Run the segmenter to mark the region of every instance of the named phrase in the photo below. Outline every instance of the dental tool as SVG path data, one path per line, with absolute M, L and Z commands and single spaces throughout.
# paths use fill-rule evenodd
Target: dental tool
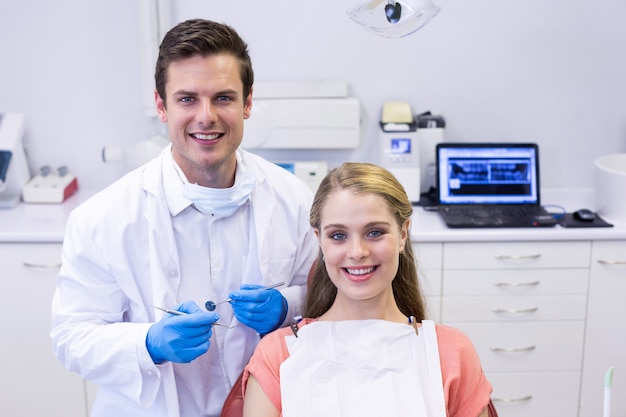
M 176 310 L 167 309 L 160 307 L 152 305 L 150 306 L 154 308 L 173 315 L 186 315 L 190 313 L 188 313 Z M 215 322 L 212 324 L 219 326 L 225 327 L 230 329 L 236 327 L 234 326 L 230 326 L 226 324 L 217 322 Z
M 229 298 L 227 300 L 221 301 L 216 303 L 216 302 L 210 300 L 205 302 L 205 306 L 206 310 L 210 311 L 214 311 L 215 310 L 217 305 L 233 301 L 231 300 L 233 299 Z M 284 282 L 280 282 L 264 287 L 263 287 L 259 289 L 267 290 L 279 287 L 285 284 Z

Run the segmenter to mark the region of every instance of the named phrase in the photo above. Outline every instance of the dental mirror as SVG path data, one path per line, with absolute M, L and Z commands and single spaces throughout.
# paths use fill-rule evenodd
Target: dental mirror
M 210 311 L 214 311 L 216 309 L 217 305 L 232 301 L 229 297 L 228 299 L 223 301 L 217 302 L 217 303 L 211 300 L 209 300 L 205 302 L 205 306 L 206 310 Z M 284 282 L 280 282 L 264 287 L 258 289 L 261 289 L 266 290 L 276 288 L 281 286 L 284 285 Z

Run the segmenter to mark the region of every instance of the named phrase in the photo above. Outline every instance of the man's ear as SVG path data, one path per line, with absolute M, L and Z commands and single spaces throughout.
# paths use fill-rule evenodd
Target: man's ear
M 252 107 L 252 102 L 253 90 L 252 87 L 246 99 L 244 106 L 244 111 L 243 118 L 247 120 L 250 116 Z
M 166 123 L 167 121 L 167 111 L 165 107 L 165 103 L 163 99 L 162 99 L 159 94 L 155 89 L 154 93 L 156 108 L 157 114 L 160 121 Z

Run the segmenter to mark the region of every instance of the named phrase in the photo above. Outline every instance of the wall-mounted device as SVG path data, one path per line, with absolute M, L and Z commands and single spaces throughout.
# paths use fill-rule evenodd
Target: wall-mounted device
M 409 199 L 413 204 L 420 200 L 420 160 L 417 127 L 409 103 L 393 101 L 384 103 L 380 125 L 381 129 L 380 136 L 381 159 L 380 165 L 390 171 L 404 187 Z
M 319 184 L 328 172 L 328 165 L 326 161 L 295 161 L 293 162 L 276 162 L 276 164 L 282 167 L 300 178 L 311 190 L 314 194 L 319 186 Z
M 123 145 L 111 145 L 103 147 L 102 152 L 102 160 L 106 163 L 117 162 L 121 162 L 131 167 L 138 167 L 158 156 L 170 142 L 167 137 L 160 135 L 156 135 L 151 138 L 138 142 L 130 143 Z
M 0 208 L 6 208 L 15 206 L 20 201 L 23 189 L 30 178 L 30 172 L 27 164 L 25 151 L 23 145 L 23 136 L 25 129 L 25 115 L 16 113 L 5 113 L 0 115 Z
M 348 149 L 355 148 L 359 145 L 361 117 L 359 101 L 353 97 L 348 97 L 348 83 L 343 81 L 322 81 L 320 82 L 293 82 L 255 83 L 251 116 L 245 122 L 244 135 L 242 147 L 248 149 Z

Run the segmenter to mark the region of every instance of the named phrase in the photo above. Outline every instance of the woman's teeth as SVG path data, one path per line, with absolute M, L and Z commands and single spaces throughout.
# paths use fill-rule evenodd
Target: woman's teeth
M 361 268 L 357 269 L 347 268 L 346 269 L 347 272 L 353 275 L 364 275 L 372 272 L 376 268 L 372 267 L 368 267 L 370 268 Z

